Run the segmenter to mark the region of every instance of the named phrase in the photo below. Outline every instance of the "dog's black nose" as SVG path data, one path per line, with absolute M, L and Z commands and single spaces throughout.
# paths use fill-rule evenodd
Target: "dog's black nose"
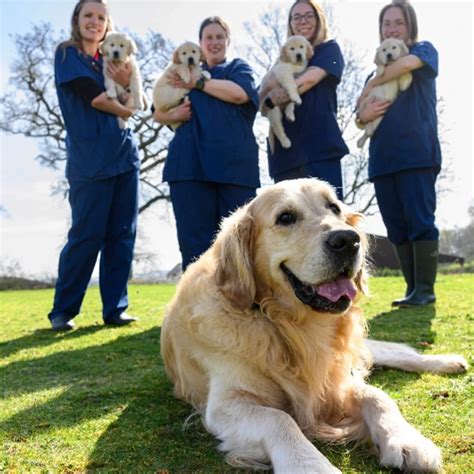
M 113 53 L 113 57 L 114 59 L 118 59 L 119 57 L 119 53 L 118 51 L 114 51 Z
M 388 53 L 387 56 L 387 61 L 389 61 L 389 62 L 393 60 L 393 55 L 390 53 Z
M 297 62 L 301 62 L 303 59 L 302 55 L 299 52 L 298 54 L 297 52 L 296 57 Z
M 195 63 L 194 59 L 193 57 L 189 57 L 188 60 L 188 65 L 194 65 Z
M 327 238 L 325 243 L 328 249 L 333 253 L 337 255 L 345 258 L 350 257 L 354 257 L 357 253 L 359 249 L 360 243 L 360 237 L 355 231 L 349 230 L 342 230 L 340 231 L 334 231 L 330 232 Z

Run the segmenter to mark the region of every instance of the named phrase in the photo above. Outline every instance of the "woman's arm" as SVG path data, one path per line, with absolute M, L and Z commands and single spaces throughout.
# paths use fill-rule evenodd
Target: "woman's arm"
M 298 93 L 303 94 L 323 80 L 329 74 L 325 70 L 321 68 L 316 66 L 312 66 L 306 70 L 303 74 L 296 79 L 296 82 L 298 86 Z
M 190 120 L 191 116 L 191 103 L 188 99 L 185 102 L 177 107 L 166 112 L 163 112 L 156 109 L 153 112 L 153 117 L 155 121 L 163 125 L 171 125 L 177 123 L 184 122 Z
M 109 113 L 115 115 L 124 119 L 130 118 L 133 114 L 133 110 L 126 107 L 122 105 L 116 100 L 112 100 L 108 98 L 105 92 L 104 92 L 94 98 L 91 102 L 92 107 L 103 112 Z
M 247 94 L 242 87 L 230 80 L 210 79 L 205 81 L 203 91 L 206 93 L 223 101 L 235 104 L 242 104 L 246 103 L 250 100 Z M 177 73 L 170 73 L 169 78 L 169 84 L 175 87 L 184 88 L 191 90 L 196 86 L 196 82 L 201 78 L 192 73 L 190 81 L 186 83 L 181 79 Z
M 373 87 L 383 84 L 399 77 L 414 70 L 418 69 L 424 66 L 426 64 L 416 56 L 411 54 L 398 59 L 393 63 L 385 68 L 384 72 L 382 75 L 374 77 L 368 81 L 361 95 L 360 99 L 365 98 L 370 92 Z

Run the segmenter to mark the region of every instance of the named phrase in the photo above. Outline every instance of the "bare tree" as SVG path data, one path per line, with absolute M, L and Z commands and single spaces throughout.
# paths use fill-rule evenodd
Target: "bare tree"
M 32 31 L 22 35 L 15 35 L 16 58 L 11 67 L 10 85 L 6 93 L 0 97 L 1 114 L 0 119 L 0 131 L 37 139 L 39 146 L 39 154 L 35 157 L 42 165 L 55 169 L 62 168 L 66 159 L 65 137 L 66 133 L 64 124 L 58 104 L 54 83 L 53 61 L 56 46 L 67 37 L 63 31 L 57 36 L 50 22 L 33 25 Z M 158 201 L 169 199 L 168 186 L 161 184 L 161 171 L 166 155 L 171 134 L 167 128 L 154 123 L 149 112 L 134 115 L 129 122 L 138 139 L 142 164 L 140 173 L 142 196 L 141 212 Z M 158 33 L 148 32 L 144 40 L 134 37 L 139 49 L 138 61 L 140 65 L 145 85 L 145 91 L 150 92 L 154 77 L 166 67 L 173 50 L 173 45 Z M 56 187 L 56 192 L 66 192 L 67 188 L 65 181 L 60 181 Z

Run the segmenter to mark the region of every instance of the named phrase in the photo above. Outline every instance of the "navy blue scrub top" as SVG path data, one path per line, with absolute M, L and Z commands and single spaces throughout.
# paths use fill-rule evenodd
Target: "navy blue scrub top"
M 412 71 L 413 81 L 409 88 L 397 97 L 386 113 L 370 142 L 369 151 L 369 179 L 398 172 L 404 170 L 418 168 L 432 168 L 438 173 L 441 166 L 441 153 L 437 130 L 436 97 L 436 90 L 435 79 L 438 74 L 438 53 L 431 43 L 424 41 L 412 45 L 409 49 L 411 54 L 416 56 L 426 64 L 420 68 Z
M 204 65 L 203 69 L 209 71 L 211 78 L 229 80 L 239 85 L 247 94 L 250 100 L 245 104 L 233 104 L 223 101 L 196 89 L 191 90 L 189 96 L 192 106 L 192 118 L 178 128 L 170 144 L 163 174 L 163 180 L 170 182 L 195 180 L 231 184 L 256 188 L 260 186 L 258 162 L 258 149 L 252 129 L 258 106 L 258 94 L 251 67 L 242 59 L 235 59 L 230 62 L 226 61 L 211 68 Z
M 55 57 L 55 83 L 60 107 L 67 131 L 66 140 L 67 159 L 66 176 L 69 180 L 97 180 L 112 177 L 140 167 L 137 142 L 129 129 L 120 129 L 116 115 L 103 112 L 93 108 L 89 103 L 72 91 L 68 84 L 72 80 L 83 77 L 92 78 L 105 92 L 101 55 L 97 60 L 81 52 L 75 46 L 68 46 L 65 51 L 61 48 L 57 49 Z
M 290 149 L 284 149 L 276 138 L 274 155 L 268 152 L 269 170 L 272 177 L 309 163 L 330 160 L 339 160 L 350 151 L 344 141 L 337 120 L 337 100 L 336 89 L 341 79 L 344 67 L 344 60 L 339 46 L 336 41 L 330 40 L 315 47 L 313 56 L 307 66 L 316 66 L 326 71 L 328 75 L 320 82 L 302 95 L 302 104 L 295 107 L 295 122 L 289 122 L 284 118 L 284 125 L 285 131 L 292 143 Z

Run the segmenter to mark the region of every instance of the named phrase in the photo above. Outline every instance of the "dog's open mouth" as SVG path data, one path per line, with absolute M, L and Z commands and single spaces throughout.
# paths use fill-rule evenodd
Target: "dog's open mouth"
M 317 311 L 335 313 L 342 313 L 348 308 L 351 302 L 355 297 L 357 292 L 356 288 L 352 280 L 342 274 L 335 278 L 334 280 L 317 285 L 306 284 L 301 281 L 282 263 L 280 267 L 287 277 L 293 289 L 295 294 L 300 301 Z

